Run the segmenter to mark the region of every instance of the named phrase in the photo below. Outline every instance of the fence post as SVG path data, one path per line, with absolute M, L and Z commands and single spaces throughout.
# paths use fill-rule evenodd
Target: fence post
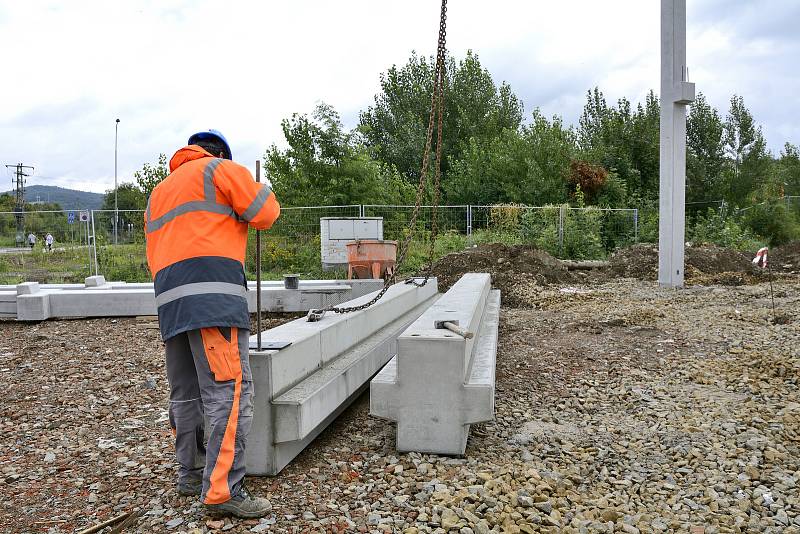
M 566 206 L 562 204 L 559 207 L 558 233 L 558 246 L 560 251 L 563 251 L 564 231 L 564 225 L 566 213 Z
M 90 235 L 89 224 L 90 224 L 88 219 L 85 221 L 86 227 L 87 248 L 88 260 L 89 276 L 93 275 L 92 274 L 93 263 L 92 258 L 92 251 Z
M 466 225 L 467 223 L 466 230 L 466 234 L 467 236 L 471 236 L 472 230 L 472 226 L 471 228 L 472 223 L 471 219 L 472 215 L 472 207 L 471 205 L 467 205 L 466 216 Z
M 99 271 L 97 258 L 96 235 L 94 215 L 94 209 L 90 213 L 91 222 L 92 246 L 90 250 L 94 251 L 93 252 L 94 262 L 94 271 L 96 275 L 99 275 Z M 90 269 L 91 272 L 91 266 Z
M 634 242 L 638 244 L 638 208 L 635 208 L 634 211 Z

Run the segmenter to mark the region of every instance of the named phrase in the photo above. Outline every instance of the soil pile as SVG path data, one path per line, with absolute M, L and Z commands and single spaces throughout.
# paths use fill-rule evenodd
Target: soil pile
M 516 300 L 517 289 L 523 286 L 567 283 L 573 281 L 574 277 L 559 260 L 540 250 L 530 246 L 522 245 L 509 246 L 497 243 L 479 245 L 461 252 L 452 253 L 440 259 L 433 267 L 433 275 L 437 277 L 440 292 L 446 291 L 467 272 L 487 272 L 491 274 L 493 287 L 503 291 L 503 305 L 514 307 L 518 304 Z
M 793 272 L 800 271 L 800 241 L 795 241 L 775 248 L 770 250 L 768 258 L 773 269 L 788 272 Z
M 713 283 L 727 285 L 738 285 L 755 282 L 757 273 L 748 254 L 710 244 L 685 247 L 685 280 L 708 284 Z M 658 273 L 658 246 L 653 244 L 643 243 L 616 251 L 609 260 L 612 274 L 619 277 L 627 277 L 645 280 L 656 280 Z

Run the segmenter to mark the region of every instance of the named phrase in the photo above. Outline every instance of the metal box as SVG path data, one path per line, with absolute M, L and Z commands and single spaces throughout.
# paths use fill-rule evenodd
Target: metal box
M 320 218 L 321 254 L 322 267 L 324 270 L 347 269 L 347 253 L 346 244 L 357 239 L 383 239 L 383 217 L 324 217 Z

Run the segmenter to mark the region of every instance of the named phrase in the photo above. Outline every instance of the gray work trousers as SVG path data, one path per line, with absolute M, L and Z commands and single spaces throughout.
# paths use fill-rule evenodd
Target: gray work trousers
M 245 473 L 245 454 L 246 440 L 252 423 L 253 407 L 252 401 L 253 387 L 249 359 L 248 330 L 231 327 L 214 327 L 188 331 L 166 340 L 166 367 L 170 386 L 169 419 L 175 438 L 179 483 L 203 479 L 201 501 L 207 504 L 218 504 L 228 500 L 239 492 Z M 204 445 L 204 415 L 208 425 L 208 442 Z

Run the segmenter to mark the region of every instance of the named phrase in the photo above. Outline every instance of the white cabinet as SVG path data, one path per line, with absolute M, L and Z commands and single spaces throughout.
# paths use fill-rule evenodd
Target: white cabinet
M 325 217 L 320 219 L 321 241 L 321 257 L 323 270 L 347 268 L 347 256 L 346 243 L 359 239 L 383 239 L 383 217 L 350 218 L 338 217 Z

